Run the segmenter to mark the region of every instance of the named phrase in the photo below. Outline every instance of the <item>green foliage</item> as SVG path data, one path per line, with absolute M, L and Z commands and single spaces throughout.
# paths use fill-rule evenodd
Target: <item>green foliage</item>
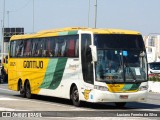
M 149 76 L 149 81 L 160 82 L 160 78 L 159 74 L 155 74 L 154 76 Z

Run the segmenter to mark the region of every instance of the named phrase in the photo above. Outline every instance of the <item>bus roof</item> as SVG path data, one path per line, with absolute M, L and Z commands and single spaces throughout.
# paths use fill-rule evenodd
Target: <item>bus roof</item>
M 12 36 L 11 39 L 11 40 L 32 38 L 48 37 L 54 36 L 69 35 L 77 34 L 79 30 L 84 31 L 89 31 L 94 33 L 95 34 L 131 34 L 140 35 L 140 33 L 136 31 L 127 30 L 117 29 L 113 29 L 97 28 L 93 28 L 77 27 L 69 27 L 67 28 L 62 28 L 58 29 L 46 30 L 31 34 L 17 35 Z

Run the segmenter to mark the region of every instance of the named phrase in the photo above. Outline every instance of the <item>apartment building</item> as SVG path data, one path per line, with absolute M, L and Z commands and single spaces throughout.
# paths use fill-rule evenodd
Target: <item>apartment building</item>
M 149 35 L 144 37 L 144 41 L 145 43 L 146 49 L 148 60 L 148 62 L 155 62 L 160 61 L 160 34 L 149 34 Z

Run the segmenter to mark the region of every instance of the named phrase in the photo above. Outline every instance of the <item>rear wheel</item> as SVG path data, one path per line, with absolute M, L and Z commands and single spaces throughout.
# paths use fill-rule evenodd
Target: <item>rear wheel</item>
M 123 108 L 126 104 L 126 102 L 117 102 L 115 103 L 118 108 Z
M 20 81 L 19 84 L 19 88 L 20 94 L 22 97 L 26 97 L 25 91 L 22 85 L 22 81 Z
M 32 96 L 30 87 L 30 83 L 28 81 L 25 86 L 25 93 L 27 98 L 31 99 Z
M 72 89 L 71 96 L 71 98 L 73 105 L 78 106 L 76 107 L 80 106 L 81 101 L 79 99 L 79 94 L 78 90 L 76 86 L 75 85 Z

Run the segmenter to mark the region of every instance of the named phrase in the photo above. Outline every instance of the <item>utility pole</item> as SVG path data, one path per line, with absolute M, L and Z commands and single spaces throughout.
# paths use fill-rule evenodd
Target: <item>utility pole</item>
M 2 31 L 3 27 L 3 20 L 1 20 L 1 40 L 2 44 L 1 42 L 1 48 L 0 52 L 2 53 L 2 49 L 3 39 L 3 34 L 2 36 L 3 33 L 3 29 Z
M 90 16 L 90 0 L 89 0 L 88 13 L 88 26 L 89 28 Z
M 34 0 L 33 1 L 33 34 L 34 32 Z
M 7 11 L 8 19 L 8 29 L 9 27 L 9 12 L 11 11 Z
M 1 52 L 4 53 L 4 28 L 5 16 L 5 0 L 2 2 L 4 2 L 3 5 L 3 18 L 2 31 L 2 45 Z M 2 53 L 2 57 L 3 59 L 3 55 Z
M 95 0 L 95 27 L 96 29 L 97 17 L 97 0 Z

